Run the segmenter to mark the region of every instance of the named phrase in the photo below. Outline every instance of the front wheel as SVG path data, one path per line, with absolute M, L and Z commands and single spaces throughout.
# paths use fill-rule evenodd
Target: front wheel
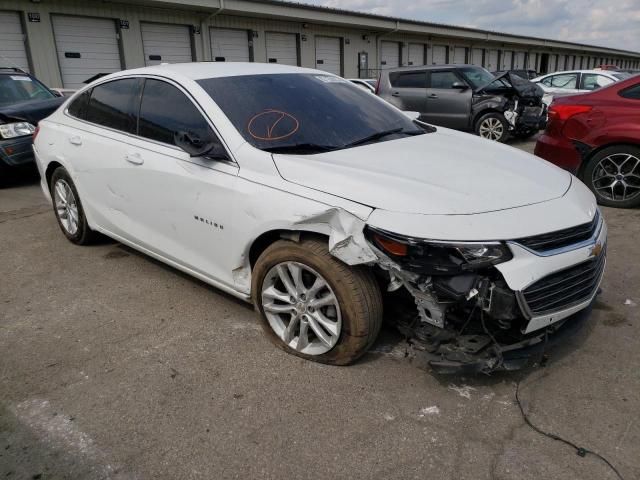
M 508 123 L 504 115 L 496 112 L 491 112 L 482 116 L 476 121 L 475 130 L 476 134 L 481 137 L 490 140 L 505 143 L 509 135 L 508 127 Z
M 599 152 L 589 160 L 582 174 L 582 179 L 595 195 L 600 204 L 607 206 L 622 208 L 632 208 L 640 205 L 640 148 L 632 146 L 622 145 L 607 148 Z
M 299 243 L 282 240 L 276 242 L 266 249 L 256 263 L 252 278 L 253 301 L 259 313 L 263 328 L 269 339 L 278 347 L 289 353 L 313 361 L 336 365 L 345 365 L 351 363 L 364 354 L 377 338 L 382 322 L 382 297 L 372 272 L 365 267 L 350 267 L 341 262 L 329 253 L 326 243 L 318 239 L 304 239 Z

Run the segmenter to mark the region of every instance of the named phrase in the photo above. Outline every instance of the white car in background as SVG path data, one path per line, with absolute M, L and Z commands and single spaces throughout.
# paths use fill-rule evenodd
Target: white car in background
M 473 136 L 412 121 L 403 112 L 340 77 L 316 70 L 257 63 L 203 63 L 156 66 L 110 74 L 83 88 L 38 127 L 34 148 L 45 194 L 51 201 L 62 233 L 74 244 L 87 244 L 100 232 L 242 299 L 254 303 L 267 336 L 281 349 L 304 358 L 330 364 L 348 364 L 364 354 L 377 337 L 383 317 L 383 296 L 388 299 L 389 317 L 436 369 L 486 371 L 523 367 L 530 349 L 541 346 L 586 316 L 599 288 L 606 261 L 606 225 L 588 188 L 567 172 L 529 154 Z
M 367 91 L 371 93 L 375 93 L 375 92 L 377 81 L 376 79 L 357 79 L 353 78 L 355 79 L 347 79 L 351 82 Z
M 538 77 L 530 81 L 539 84 L 545 92 L 554 95 L 565 95 L 592 91 L 630 77 L 631 75 L 625 72 L 621 72 L 600 70 L 573 70 L 569 71 L 556 72 Z

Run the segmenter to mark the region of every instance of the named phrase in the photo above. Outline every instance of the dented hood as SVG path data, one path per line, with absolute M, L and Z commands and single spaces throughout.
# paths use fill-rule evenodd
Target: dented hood
M 395 212 L 429 214 L 470 214 L 496 211 L 544 202 L 563 196 L 571 184 L 570 174 L 541 159 L 507 146 L 487 141 L 471 135 L 440 128 L 437 132 L 338 151 L 313 155 L 274 155 L 274 160 L 281 175 L 287 181 L 376 208 Z

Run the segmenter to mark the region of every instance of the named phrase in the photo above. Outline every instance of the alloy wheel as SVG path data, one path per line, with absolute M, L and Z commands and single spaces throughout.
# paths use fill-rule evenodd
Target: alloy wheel
M 271 327 L 278 337 L 293 350 L 309 355 L 321 355 L 331 350 L 339 340 L 342 326 L 341 310 L 336 296 L 326 280 L 316 271 L 301 263 L 291 261 L 278 264 L 271 268 L 265 277 L 261 290 L 262 308 Z
M 55 182 L 54 189 L 54 202 L 58 217 L 63 228 L 69 235 L 74 235 L 77 233 L 79 226 L 79 212 L 78 205 L 72 190 L 67 182 L 62 179 L 60 179 Z
M 487 118 L 482 121 L 479 127 L 479 135 L 484 138 L 495 141 L 499 140 L 503 136 L 504 132 L 504 127 L 502 123 L 496 118 Z
M 608 156 L 599 161 L 592 173 L 592 183 L 595 190 L 603 197 L 609 200 L 617 202 L 627 201 L 636 198 L 640 193 L 640 159 L 634 155 L 623 153 L 617 153 Z

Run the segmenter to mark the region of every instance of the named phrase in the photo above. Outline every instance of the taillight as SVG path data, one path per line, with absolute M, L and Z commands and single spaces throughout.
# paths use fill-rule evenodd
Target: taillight
M 586 113 L 592 110 L 592 106 L 580 105 L 572 105 L 556 104 L 552 104 L 548 111 L 549 119 L 552 120 L 565 121 L 574 116 L 582 113 Z
M 35 141 L 36 138 L 39 132 L 40 127 L 38 126 L 40 125 L 36 126 L 35 130 L 33 134 L 33 140 Z

